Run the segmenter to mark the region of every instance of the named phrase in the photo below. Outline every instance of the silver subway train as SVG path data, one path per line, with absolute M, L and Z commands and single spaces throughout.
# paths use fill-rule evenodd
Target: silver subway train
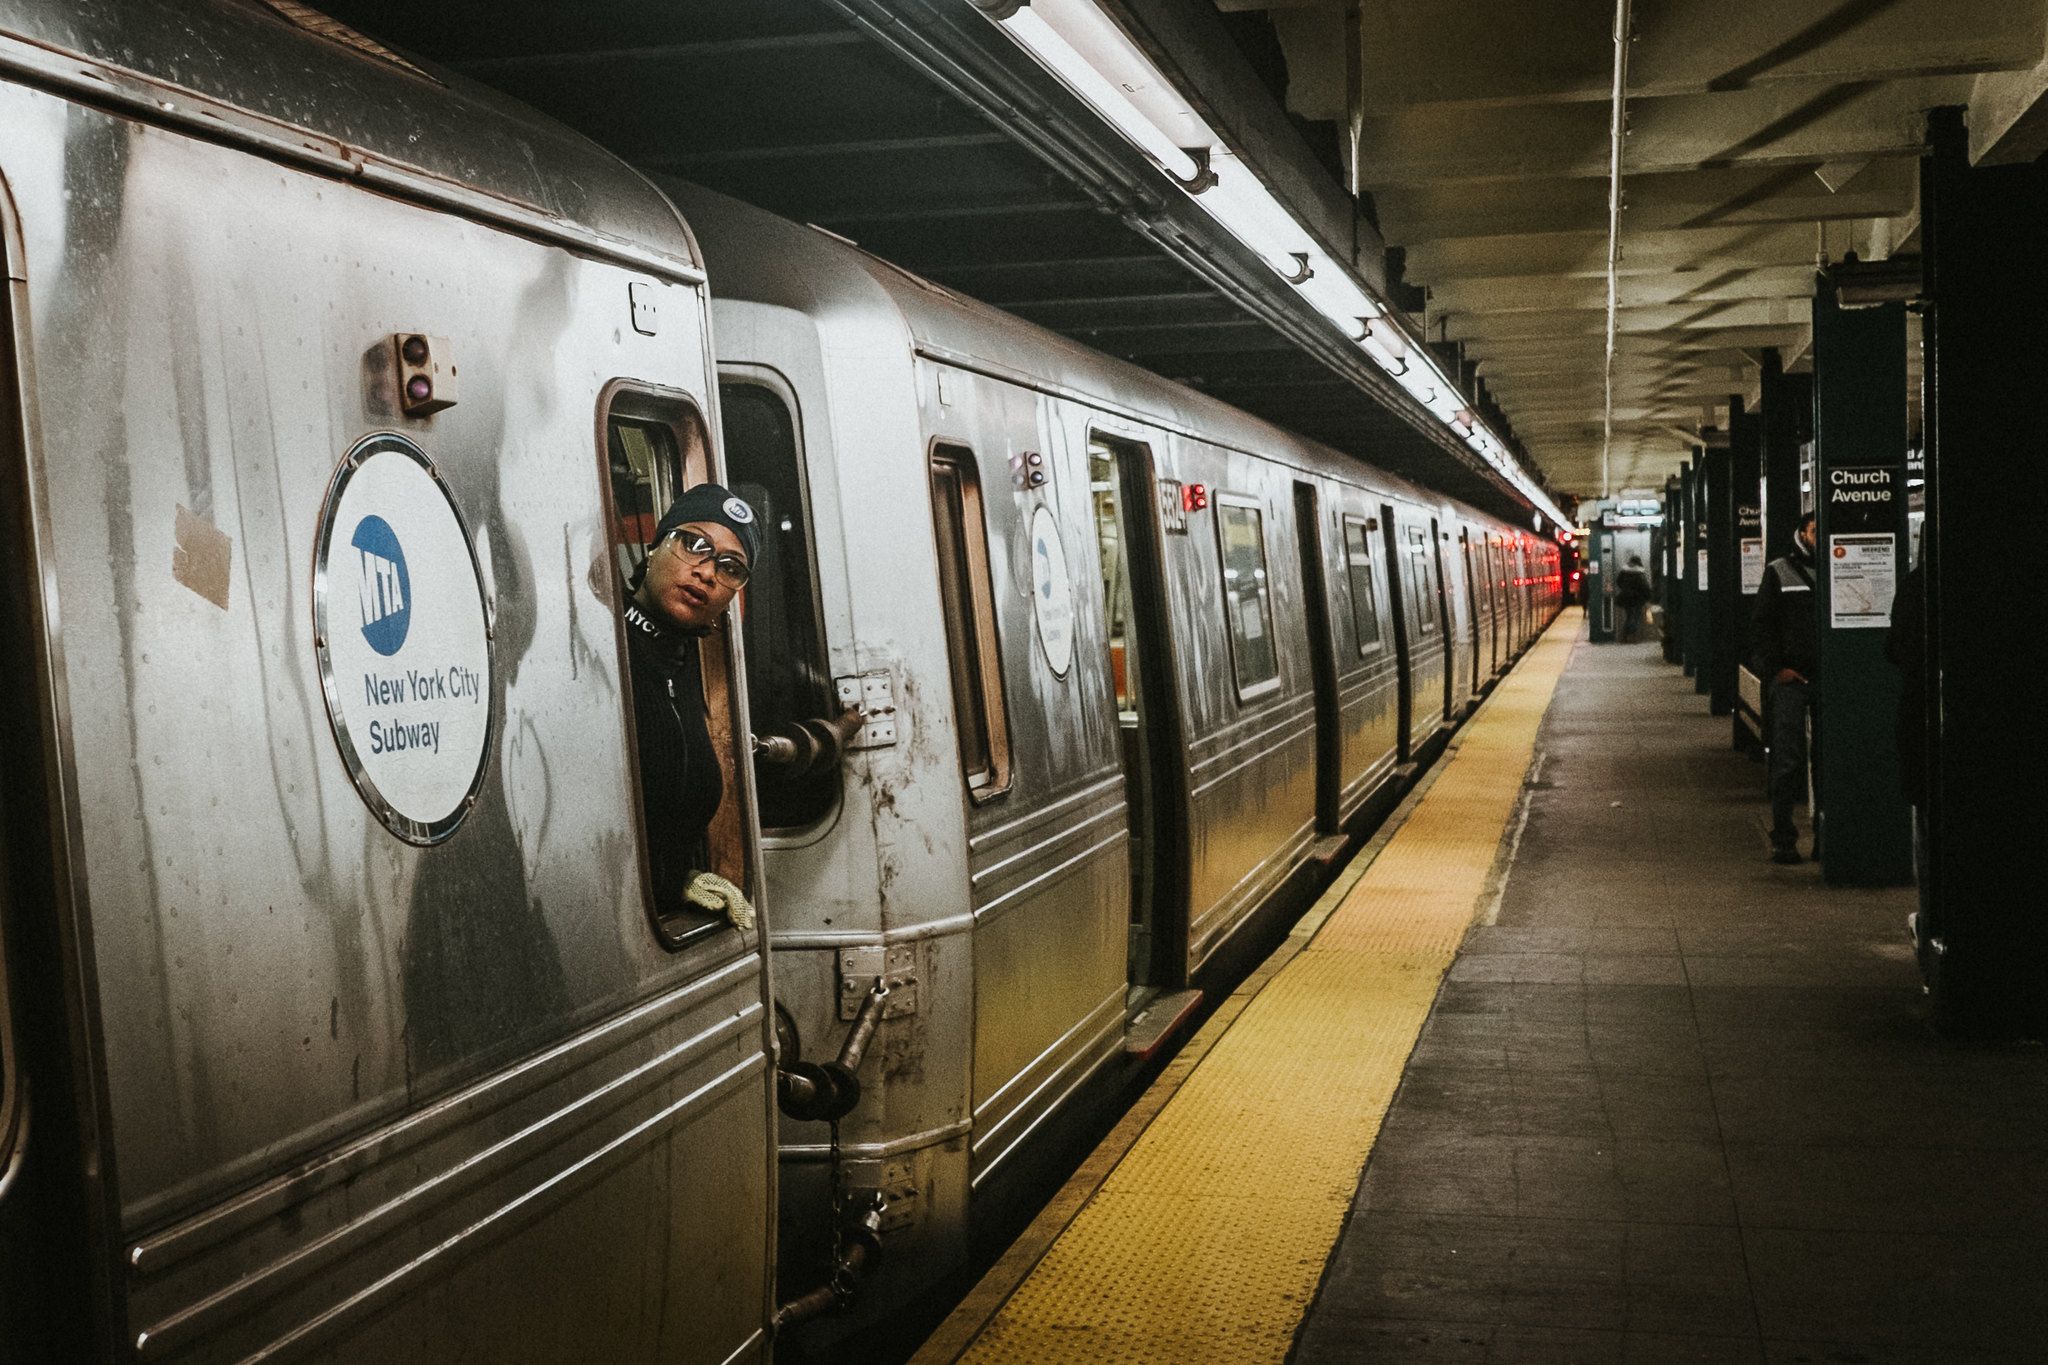
M 1291 903 L 1288 892 L 1379 808 L 1558 605 L 1549 543 L 902 273 L 831 238 L 682 186 L 686 212 L 627 166 L 550 122 L 286 0 L 0 0 L 0 585 L 0 1358 L 66 1361 L 765 1360 L 778 1326 L 829 1307 L 880 1247 L 855 1324 L 889 1312 L 965 1263 L 971 1230 L 1057 1128 L 1158 1045 Z M 734 621 L 702 651 L 713 735 L 732 771 L 709 858 L 763 908 L 758 932 L 654 911 L 619 607 L 667 499 L 705 477 L 737 484 L 766 519 L 769 543 Z
M 765 1355 L 773 1300 L 774 1103 L 767 957 L 760 935 L 649 919 L 618 612 L 621 569 L 675 484 L 716 472 L 717 401 L 701 261 L 671 203 L 613 157 L 497 95 L 428 72 L 292 2 L 0 3 L 0 222 L 9 285 L 0 309 L 5 855 L 0 1076 L 0 1357 L 52 1361 L 721 1361 Z M 743 780 L 714 841 L 729 876 L 759 886 Z M 740 660 L 704 652 L 727 748 L 745 747 Z
M 757 763 L 778 997 L 804 1047 L 836 1039 L 878 975 L 895 990 L 855 1106 L 838 1128 L 783 1121 L 784 1265 L 827 1240 L 808 1212 L 881 1194 L 887 1254 L 863 1312 L 881 1315 L 963 1261 L 979 1205 L 1086 1086 L 1151 1049 L 1203 988 L 1227 982 L 1292 883 L 1401 792 L 1417 764 L 1558 609 L 1557 546 L 893 267 L 835 238 L 680 182 L 668 185 L 703 244 L 712 281 L 727 468 L 769 527 L 743 628 L 756 732 L 793 732 L 856 705 L 864 717 L 840 764 L 792 776 L 781 753 Z

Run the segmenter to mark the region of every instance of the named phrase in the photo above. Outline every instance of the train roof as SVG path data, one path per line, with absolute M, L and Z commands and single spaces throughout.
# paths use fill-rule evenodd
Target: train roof
M 1048 390 L 1084 396 L 1222 445 L 1271 457 L 1288 450 L 1336 467 L 1358 470 L 1384 490 L 1427 503 L 1452 502 L 1471 519 L 1497 525 L 1500 519 L 1262 420 L 1207 395 L 917 276 L 823 230 L 805 227 L 701 186 L 657 176 L 685 211 L 706 249 L 712 297 L 783 305 L 810 313 L 837 306 L 889 308 L 900 318 L 910 344 L 921 352 Z
M 671 204 L 638 172 L 581 135 L 495 91 L 401 54 L 294 0 L 0 0 L 0 75 L 213 138 L 252 145 L 265 153 L 544 236 L 567 237 L 588 248 L 657 268 L 702 269 L 693 239 Z

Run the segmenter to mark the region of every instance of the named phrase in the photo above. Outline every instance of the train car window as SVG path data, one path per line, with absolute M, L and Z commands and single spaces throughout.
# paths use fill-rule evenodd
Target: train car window
M 681 490 L 709 479 L 709 440 L 697 408 L 687 397 L 620 384 L 608 390 L 604 412 L 605 450 L 610 477 L 613 554 L 621 575 L 622 601 L 629 599 L 650 551 L 659 517 Z M 745 823 L 747 783 L 736 759 L 749 748 L 737 731 L 737 710 L 732 700 L 734 634 L 723 623 L 699 641 L 698 654 L 707 733 L 724 779 L 722 800 L 687 856 L 690 870 L 714 872 L 754 894 Z M 660 942 L 672 951 L 695 944 L 727 928 L 727 921 L 682 904 L 675 869 L 665 869 L 663 887 L 656 888 L 650 825 L 662 812 L 646 810 L 646 781 L 640 770 L 637 711 L 629 709 L 642 850 L 646 852 L 650 916 Z M 737 605 L 726 620 L 741 612 Z
M 1262 513 L 1252 500 L 1219 493 L 1215 496 L 1226 618 L 1230 637 L 1237 692 L 1240 702 L 1276 690 L 1280 687 L 1278 656 L 1273 635 L 1273 618 L 1263 537 Z
M 971 798 L 978 802 L 998 796 L 1010 787 L 1011 767 L 985 521 L 979 481 L 971 452 L 961 447 L 938 445 L 931 456 L 931 495 L 956 723 L 964 773 Z
M 810 506 L 795 414 L 788 396 L 767 382 L 729 380 L 721 384 L 721 420 L 730 486 L 756 510 L 763 534 L 760 558 L 751 568 L 742 623 L 751 722 L 757 735 L 808 736 L 806 722 L 831 722 L 838 712 L 823 630 Z M 756 793 L 763 827 L 772 831 L 799 828 L 820 821 L 835 808 L 840 788 L 837 766 L 803 767 L 755 759 Z
M 636 576 L 662 513 L 679 489 L 683 461 L 677 431 L 670 423 L 612 413 L 607 418 L 607 449 L 614 515 L 614 543 L 620 571 L 629 581 Z
M 1364 519 L 1346 517 L 1342 520 L 1347 571 L 1358 652 L 1362 658 L 1382 647 L 1381 630 L 1371 569 L 1369 532 Z

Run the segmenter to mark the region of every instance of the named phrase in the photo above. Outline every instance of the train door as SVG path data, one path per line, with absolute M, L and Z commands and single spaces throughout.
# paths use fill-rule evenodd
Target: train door
M 1457 654 L 1452 627 L 1451 600 L 1446 581 L 1444 556 L 1442 550 L 1444 538 L 1437 519 L 1433 517 L 1428 522 L 1429 548 L 1425 563 L 1425 575 L 1430 581 L 1432 601 L 1423 603 L 1425 610 L 1433 612 L 1442 639 L 1443 665 L 1441 720 L 1449 720 L 1455 713 Z
M 1388 595 L 1393 611 L 1398 672 L 1397 710 L 1398 760 L 1404 764 L 1411 759 L 1414 703 L 1413 692 L 1415 649 L 1412 616 L 1414 563 L 1402 553 L 1392 504 L 1382 504 L 1380 515 L 1388 577 Z
M 1338 833 L 1342 754 L 1337 675 L 1318 490 L 1312 483 L 1297 481 L 1293 486 L 1308 631 L 1316 729 L 1316 829 L 1321 835 Z
M 1484 672 L 1481 666 L 1481 617 L 1478 594 L 1478 577 L 1469 527 L 1461 527 L 1459 533 L 1460 557 L 1464 579 L 1466 604 L 1471 630 L 1470 645 L 1472 695 L 1477 697 Z
M 1512 659 L 1519 642 L 1519 618 L 1514 609 L 1513 595 L 1509 583 L 1507 550 L 1501 536 L 1491 537 L 1491 567 L 1502 615 L 1504 632 L 1501 662 L 1503 667 Z
M 1155 477 L 1151 452 L 1145 444 L 1091 434 L 1089 472 L 1130 829 L 1130 914 L 1128 968 L 1132 1009 L 1159 991 L 1184 985 L 1187 959 L 1188 791 L 1181 722 L 1175 693 L 1161 523 L 1180 524 L 1185 514 L 1177 488 L 1163 494 Z

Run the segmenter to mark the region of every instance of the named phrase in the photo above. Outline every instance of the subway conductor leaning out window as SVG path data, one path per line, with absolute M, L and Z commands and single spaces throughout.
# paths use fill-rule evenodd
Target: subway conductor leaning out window
M 738 887 L 709 870 L 708 830 L 725 794 L 726 780 L 709 731 L 698 641 L 714 629 L 746 582 L 761 546 L 758 520 L 751 506 L 722 486 L 706 482 L 684 491 L 662 517 L 625 611 L 645 826 L 656 912 L 663 917 L 728 918 L 741 929 L 752 928 L 754 913 Z

